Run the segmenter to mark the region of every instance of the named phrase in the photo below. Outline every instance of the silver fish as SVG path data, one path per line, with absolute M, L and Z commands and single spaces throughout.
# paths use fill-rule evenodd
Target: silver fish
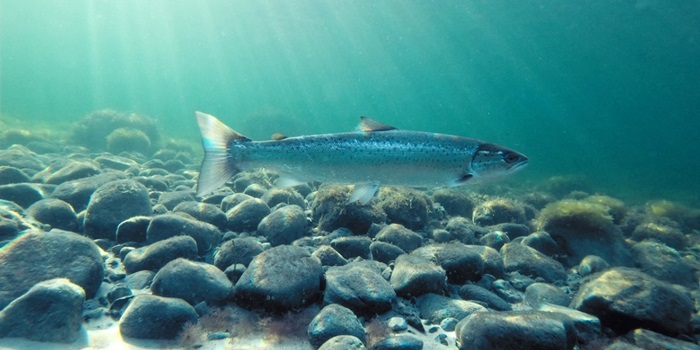
M 259 168 L 269 169 L 281 175 L 275 184 L 281 188 L 314 181 L 350 184 L 356 184 L 348 202 L 358 201 L 364 205 L 373 197 L 380 185 L 420 187 L 453 187 L 473 182 L 479 179 L 499 177 L 516 171 L 527 165 L 528 159 L 525 155 L 498 145 L 474 139 L 442 134 L 401 130 L 362 116 L 356 131 L 351 132 L 288 137 L 279 136 L 275 140 L 253 141 L 231 129 L 213 116 L 200 112 L 195 112 L 205 153 L 197 183 L 197 196 L 206 195 L 221 186 L 240 171 Z

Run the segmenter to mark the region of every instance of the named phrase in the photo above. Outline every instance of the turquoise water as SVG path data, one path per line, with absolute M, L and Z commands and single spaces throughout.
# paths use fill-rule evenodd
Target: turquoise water
M 275 131 L 291 135 L 350 130 L 363 114 L 403 128 L 456 134 L 486 139 L 518 150 L 530 156 L 530 166 L 511 180 L 525 182 L 565 174 L 584 175 L 598 190 L 635 199 L 670 198 L 698 203 L 700 190 L 700 120 L 700 1 L 382 1 L 172 1 L 0 0 L 0 120 L 61 127 L 97 109 L 109 108 L 146 114 L 159 120 L 164 134 L 194 140 L 199 139 L 192 111 L 199 110 L 215 115 L 250 138 L 266 138 Z

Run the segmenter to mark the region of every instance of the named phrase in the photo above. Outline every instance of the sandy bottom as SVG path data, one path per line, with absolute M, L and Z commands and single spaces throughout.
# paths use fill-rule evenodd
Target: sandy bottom
M 29 349 L 62 350 L 94 349 L 107 350 L 178 349 L 183 349 L 183 345 L 176 341 L 135 340 L 131 339 L 125 340 L 119 332 L 117 325 L 107 329 L 99 330 L 81 330 L 81 334 L 78 340 L 71 344 L 45 343 L 16 338 L 8 338 L 0 339 L 0 349 Z M 245 336 L 220 340 L 208 341 L 196 348 L 206 350 L 231 349 L 244 350 L 274 349 L 283 350 L 314 350 L 305 339 L 276 339 L 273 343 L 265 340 L 263 334 L 250 334 Z
M 79 339 L 71 344 L 45 343 L 16 338 L 6 338 L 0 339 L 0 350 L 21 349 L 68 350 L 98 349 L 103 350 L 138 350 L 157 349 L 162 350 L 175 349 L 220 350 L 218 349 L 255 350 L 265 349 L 276 350 L 314 350 L 306 339 L 301 339 L 292 337 L 288 338 L 275 337 L 272 341 L 266 340 L 267 336 L 262 333 L 253 333 L 226 339 L 206 341 L 197 347 L 187 347 L 177 341 L 135 340 L 131 339 L 125 340 L 119 332 L 117 324 L 106 329 L 96 330 L 88 330 L 82 329 Z M 437 350 L 456 349 L 454 332 L 447 332 L 449 346 L 439 344 L 434 341 L 435 334 L 413 334 L 424 341 L 424 350 Z

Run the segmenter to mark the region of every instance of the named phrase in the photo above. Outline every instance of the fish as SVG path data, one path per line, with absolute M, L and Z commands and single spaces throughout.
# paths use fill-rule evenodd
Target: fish
M 288 187 L 315 181 L 324 183 L 353 184 L 354 188 L 348 199 L 348 203 L 357 202 L 364 205 L 372 199 L 380 186 L 435 188 L 442 187 L 454 187 L 511 174 L 527 166 L 528 158 L 523 154 L 496 144 L 459 136 L 426 132 L 402 130 L 366 117 L 360 117 L 360 122 L 356 129 L 350 132 L 308 135 L 292 137 L 275 134 L 272 140 L 254 141 L 231 129 L 214 116 L 196 110 L 195 115 L 201 134 L 204 156 L 197 181 L 196 196 L 202 197 L 216 190 L 241 171 L 263 168 L 279 174 L 275 186 Z

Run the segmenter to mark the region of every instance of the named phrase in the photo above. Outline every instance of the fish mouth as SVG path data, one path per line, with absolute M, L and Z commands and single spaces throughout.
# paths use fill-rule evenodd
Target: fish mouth
M 528 160 L 526 159 L 519 162 L 513 164 L 508 167 L 507 170 L 509 172 L 514 172 L 523 168 L 528 165 Z

